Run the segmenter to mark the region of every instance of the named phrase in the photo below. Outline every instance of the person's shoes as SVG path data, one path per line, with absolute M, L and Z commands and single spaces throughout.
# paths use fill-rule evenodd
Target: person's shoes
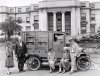
M 64 69 L 62 73 L 65 73 L 66 71 Z
M 72 74 L 74 72 L 70 71 L 69 74 Z
M 18 71 L 21 72 L 21 70 Z
M 22 70 L 22 72 L 25 72 L 25 70 Z
M 52 72 L 55 72 L 54 68 L 53 70 L 52 68 Z
M 59 68 L 59 72 L 57 73 L 61 73 L 61 71 L 62 73 L 61 68 Z
M 50 70 L 50 74 L 51 73 L 54 71 Z
M 58 73 L 61 73 L 62 71 L 60 69 Z
M 77 70 L 74 70 L 74 72 L 77 72 Z
M 23 72 L 23 70 L 19 70 L 19 72 Z
M 11 75 L 11 72 L 7 72 L 8 75 Z
M 77 71 L 75 70 L 71 70 L 69 74 L 71 74 Z

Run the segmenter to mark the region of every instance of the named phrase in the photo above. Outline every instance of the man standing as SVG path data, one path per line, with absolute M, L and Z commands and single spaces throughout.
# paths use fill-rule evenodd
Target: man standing
M 15 55 L 17 58 L 18 62 L 18 66 L 19 72 L 23 71 L 24 64 L 25 62 L 25 58 L 27 54 L 26 55 L 27 51 L 26 44 L 23 42 L 21 38 L 19 38 L 19 39 L 15 46 Z
M 71 62 L 71 73 L 77 71 L 76 63 L 76 59 L 79 48 L 79 47 L 75 40 L 73 39 L 70 40 L 71 46 L 70 52 Z

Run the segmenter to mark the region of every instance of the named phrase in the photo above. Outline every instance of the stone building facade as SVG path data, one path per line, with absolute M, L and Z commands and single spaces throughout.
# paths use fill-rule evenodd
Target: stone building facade
M 6 18 L 10 16 L 11 16 L 16 19 L 16 18 L 20 18 L 24 21 L 23 22 L 18 24 L 21 24 L 23 27 L 23 31 L 38 31 L 36 30 L 43 31 L 59 31 L 66 32 L 66 34 L 71 35 L 83 34 L 90 33 L 95 33 L 97 32 L 99 27 L 100 27 L 100 4 L 99 2 L 95 2 L 91 3 L 87 1 L 71 0 L 42 0 L 44 1 L 40 1 L 39 4 L 35 4 L 28 6 L 11 7 L 1 6 L 0 9 L 0 22 L 5 21 Z

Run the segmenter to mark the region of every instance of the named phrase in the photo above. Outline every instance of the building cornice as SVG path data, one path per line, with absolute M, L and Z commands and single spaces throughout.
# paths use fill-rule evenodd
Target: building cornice
M 81 7 L 81 9 L 92 9 L 89 7 Z
M 0 12 L 0 14 L 8 14 L 8 12 Z
M 38 10 L 34 11 L 32 11 L 26 12 L 15 12 L 17 13 L 13 12 L 12 13 L 10 12 L 0 12 L 0 14 L 30 14 L 32 12 L 38 12 Z
M 81 9 L 85 9 L 96 10 L 100 10 L 100 8 L 95 8 L 85 7 L 81 7 Z
M 66 6 L 68 7 L 64 6 L 66 7 L 48 7 L 40 8 L 37 10 L 43 9 L 47 9 L 58 8 L 80 8 L 80 6 Z
M 30 12 L 17 12 L 15 13 L 16 12 L 9 13 L 8 11 L 8 14 L 30 14 Z
M 91 8 L 91 10 L 100 10 L 100 8 Z

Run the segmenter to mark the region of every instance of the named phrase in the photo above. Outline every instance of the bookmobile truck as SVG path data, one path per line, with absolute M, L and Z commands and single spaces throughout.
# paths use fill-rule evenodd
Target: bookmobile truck
M 47 57 L 48 53 L 48 50 L 52 48 L 53 50 L 56 54 L 57 59 L 57 63 L 59 63 L 59 62 L 62 57 L 64 51 L 63 48 L 67 45 L 69 48 L 70 46 L 70 44 L 65 41 L 69 41 L 68 40 L 66 33 L 62 32 L 58 32 L 42 31 L 25 31 L 21 32 L 22 41 L 23 40 L 26 44 L 28 53 L 27 60 L 26 59 L 27 66 L 29 69 L 35 71 L 33 70 L 38 70 L 43 64 L 48 63 Z M 90 68 L 91 64 L 91 62 L 89 58 L 86 53 L 82 50 L 79 54 L 76 60 L 77 68 L 81 70 L 88 70 Z

